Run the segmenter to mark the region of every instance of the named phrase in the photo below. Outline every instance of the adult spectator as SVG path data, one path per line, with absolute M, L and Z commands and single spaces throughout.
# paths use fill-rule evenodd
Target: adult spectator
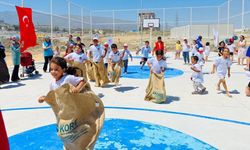
M 14 67 L 11 78 L 11 81 L 16 82 L 19 80 L 20 80 L 18 73 L 19 74 L 20 58 L 20 48 L 21 46 L 19 42 L 19 36 L 14 37 L 12 38 L 13 42 L 11 46 L 12 59 Z
M 0 41 L 0 73 L 1 71 L 0 76 L 0 85 L 9 81 L 10 76 L 8 70 L 5 60 L 6 55 L 5 54 L 5 48 L 1 43 Z
M 44 61 L 45 59 L 44 63 L 43 70 L 45 73 L 47 70 L 48 64 L 53 57 L 52 43 L 50 37 L 48 36 L 46 36 L 44 41 L 42 47 L 44 51 Z

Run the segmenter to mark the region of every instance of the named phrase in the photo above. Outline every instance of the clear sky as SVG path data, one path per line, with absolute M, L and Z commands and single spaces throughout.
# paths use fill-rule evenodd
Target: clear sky
M 73 1 L 87 7 L 91 9 L 99 9 L 97 10 L 104 9 L 132 9 L 141 8 L 141 1 L 142 3 L 142 7 L 145 8 L 157 8 L 176 7 L 182 7 L 201 6 L 217 6 L 228 0 L 71 0 Z
M 228 0 L 71 0 L 71 1 L 80 5 L 88 8 L 92 10 L 121 9 L 132 9 L 141 8 L 141 6 L 144 8 L 159 8 L 180 7 L 190 7 L 195 6 L 193 7 L 202 6 L 217 6 Z M 48 5 L 50 0 L 24 0 L 26 6 L 32 6 L 33 8 L 47 10 L 49 9 Z M 58 7 L 62 10 L 64 10 L 66 2 L 68 0 L 53 0 L 53 5 Z M 22 0 L 0 0 L 1 3 L 1 1 L 8 2 L 14 4 L 18 4 L 20 5 Z

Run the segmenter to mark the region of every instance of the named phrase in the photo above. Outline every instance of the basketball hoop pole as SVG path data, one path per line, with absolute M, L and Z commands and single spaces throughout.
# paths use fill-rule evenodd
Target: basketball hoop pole
M 150 29 L 150 47 L 152 47 L 152 33 L 153 27 L 149 27 Z

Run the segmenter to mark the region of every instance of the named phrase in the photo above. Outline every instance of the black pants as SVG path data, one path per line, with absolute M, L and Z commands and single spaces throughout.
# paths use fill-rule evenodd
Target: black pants
M 105 68 L 107 69 L 108 67 L 108 63 L 104 63 Z
M 20 79 L 18 75 L 19 73 L 19 65 L 15 65 L 12 73 L 11 79 L 12 81 L 16 81 Z
M 44 61 L 43 71 L 46 72 L 47 70 L 47 68 L 48 64 L 53 57 L 54 56 L 46 56 L 44 57 L 45 63 Z M 50 69 L 49 70 L 50 72 Z
M 128 62 L 128 58 L 127 60 L 123 60 L 124 68 L 124 74 L 126 72 L 127 74 Z

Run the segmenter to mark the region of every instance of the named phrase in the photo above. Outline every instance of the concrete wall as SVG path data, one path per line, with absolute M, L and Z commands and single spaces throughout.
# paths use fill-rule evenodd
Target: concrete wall
M 232 24 L 229 25 L 229 33 L 227 36 L 227 24 L 222 24 L 218 26 L 219 25 L 215 24 L 213 25 L 190 25 L 178 27 L 173 28 L 170 30 L 170 34 L 171 38 L 175 38 L 182 39 L 184 38 L 193 39 L 197 38 L 198 35 L 202 35 L 204 39 L 205 38 L 213 39 L 214 34 L 213 32 L 214 30 L 219 32 L 219 40 L 224 39 L 232 36 L 234 32 L 234 29 Z

